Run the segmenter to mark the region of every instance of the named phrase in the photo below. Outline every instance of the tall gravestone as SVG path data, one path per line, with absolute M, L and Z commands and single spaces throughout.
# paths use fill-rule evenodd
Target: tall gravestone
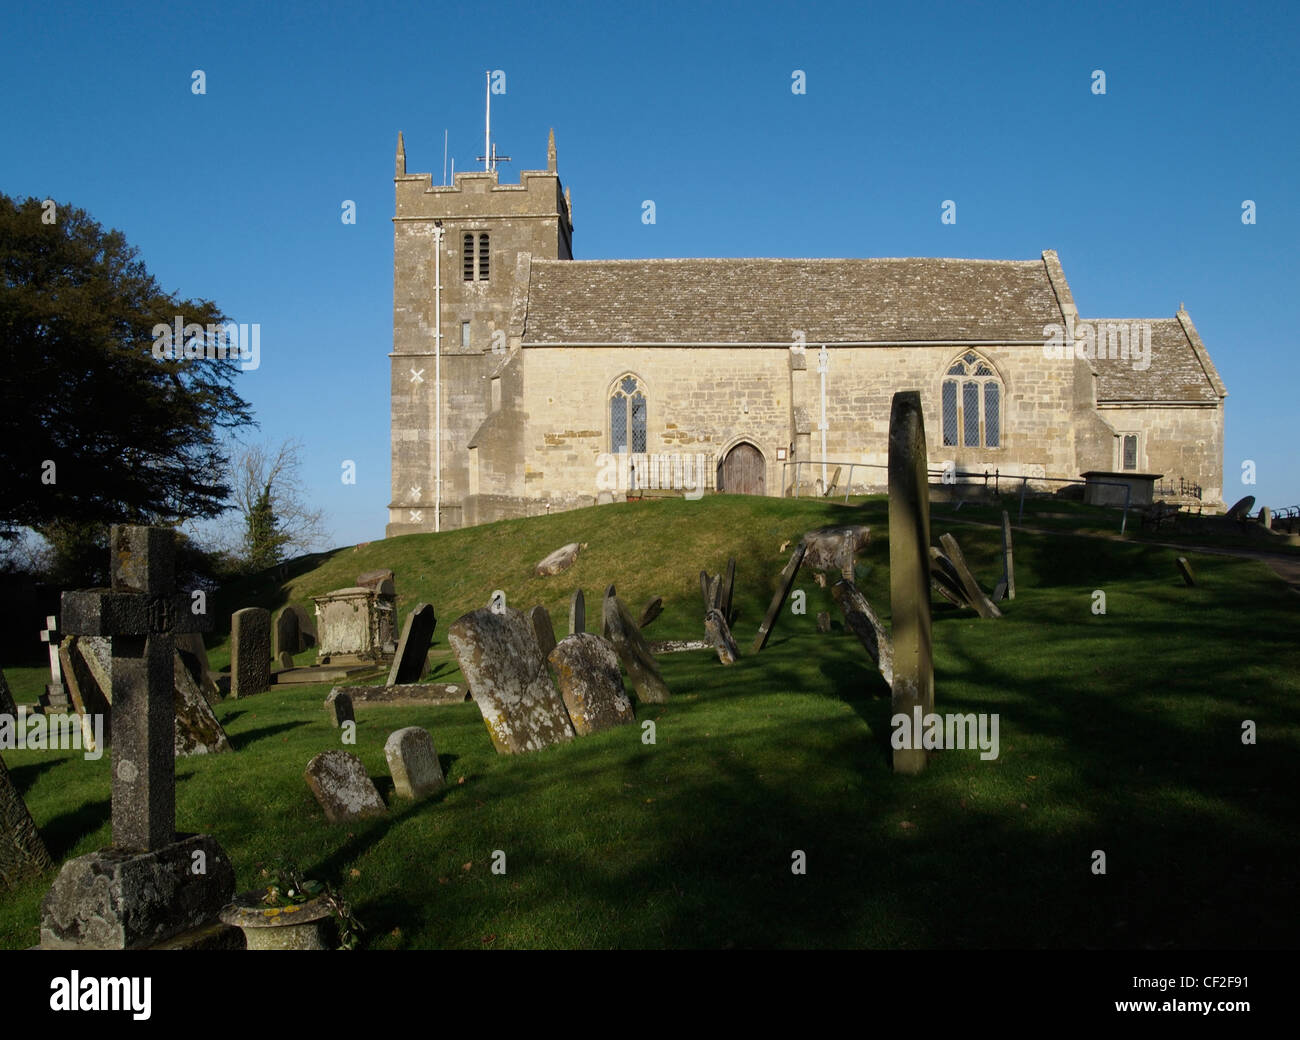
M 271 629 L 269 612 L 262 608 L 245 608 L 232 614 L 231 651 L 231 680 L 230 693 L 233 698 L 247 697 L 264 691 L 270 687 L 271 661 Z
M 569 617 L 569 634 L 573 635 L 585 633 L 585 601 L 583 591 L 579 588 L 574 591 L 571 599 Z
M 807 550 L 807 543 L 801 542 L 795 549 L 789 561 L 778 579 L 778 586 L 754 642 L 752 650 L 756 654 L 766 646 L 772 630 L 789 595 Z
M 915 707 L 924 715 L 933 711 L 934 695 L 931 633 L 930 573 L 930 529 L 927 452 L 920 392 L 899 390 L 892 398 L 888 447 L 888 492 L 890 588 L 893 646 L 892 714 L 912 717 Z M 926 767 L 927 753 L 920 745 L 919 734 L 913 734 L 914 747 L 893 749 L 893 767 L 898 773 L 920 773 Z
M 604 637 L 612 644 L 642 703 L 667 703 L 670 693 L 651 651 L 635 621 L 616 595 L 616 588 L 612 585 L 607 588 L 602 615 Z
M 112 776 L 112 847 L 66 862 L 42 904 L 41 945 L 46 948 L 136 948 L 152 945 L 215 921 L 220 909 L 234 895 L 234 873 L 228 857 L 214 839 L 205 835 L 177 836 L 175 829 L 175 790 L 174 633 L 207 629 L 208 616 L 192 614 L 190 596 L 174 589 L 174 534 L 162 528 L 115 526 L 110 531 L 111 589 L 68 592 L 62 596 L 62 614 L 67 631 L 76 635 L 108 637 L 110 646 L 113 717 Z
M 387 685 L 392 685 L 416 683 L 423 675 L 425 662 L 436 625 L 436 617 L 432 606 L 426 603 L 419 603 L 407 616 L 398 645 L 396 654 L 388 676 Z

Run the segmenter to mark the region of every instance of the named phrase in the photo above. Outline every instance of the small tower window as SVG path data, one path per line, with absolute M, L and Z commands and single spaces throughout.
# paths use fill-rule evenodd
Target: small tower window
M 461 347 L 467 349 L 470 347 L 470 321 L 463 321 L 461 324 Z
M 474 248 L 474 234 L 466 233 L 463 237 L 463 280 L 468 281 L 474 280 L 475 265 Z
M 485 281 L 489 280 L 489 235 L 486 233 L 481 233 L 478 237 L 478 277 L 480 281 Z

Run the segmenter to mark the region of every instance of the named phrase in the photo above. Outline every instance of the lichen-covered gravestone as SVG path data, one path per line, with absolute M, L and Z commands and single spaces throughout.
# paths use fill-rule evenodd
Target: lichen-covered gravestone
M 915 707 L 924 715 L 933 711 L 934 695 L 931 631 L 930 574 L 930 517 L 928 491 L 928 462 L 920 392 L 902 391 L 893 394 L 888 441 L 888 502 L 891 617 L 893 629 L 894 668 L 891 712 L 912 717 Z M 893 748 L 893 768 L 899 773 L 920 773 L 927 764 L 927 752 L 916 738 L 912 747 Z
M 174 731 L 174 749 L 176 757 L 232 751 L 227 735 L 179 653 L 173 654 L 173 677 L 175 722 Z
M 0 890 L 14 887 L 21 881 L 50 868 L 53 863 L 21 796 L 13 785 L 3 758 L 0 756 Z M 0 687 L 7 692 L 1 672 Z
M 500 611 L 485 607 L 463 615 L 449 627 L 448 639 L 498 753 L 515 754 L 538 750 L 555 743 L 572 740 L 574 735 L 567 711 L 552 682 L 529 618 L 515 608 L 503 606 Z
M 397 796 L 409 799 L 419 799 L 440 789 L 445 782 L 431 735 L 422 727 L 408 727 L 396 731 L 390 735 L 385 744 L 385 753 Z
M 316 755 L 310 762 L 305 771 L 306 782 L 331 823 L 344 823 L 359 819 L 382 815 L 386 812 L 386 808 L 363 763 L 356 755 L 339 750 L 330 750 Z
M 833 586 L 832 593 L 845 618 L 846 625 L 856 634 L 886 682 L 892 686 L 893 678 L 893 649 L 889 636 L 880 620 L 861 591 L 850 581 L 841 579 Z M 826 626 L 829 630 L 829 618 Z
M 407 616 L 398 645 L 396 654 L 388 676 L 387 685 L 394 685 L 416 683 L 422 677 L 426 658 L 436 625 L 436 617 L 432 606 L 426 603 L 419 603 Z
M 232 617 L 231 652 L 231 696 L 235 698 L 245 697 L 264 692 L 270 685 L 271 629 L 269 612 L 262 608 L 245 608 L 234 613 Z
M 594 634 L 581 633 L 567 637 L 559 642 L 549 656 L 564 703 L 575 730 L 580 735 L 586 735 L 636 720 L 633 708 L 624 688 L 617 654 L 607 642 Z
M 355 720 L 354 707 L 350 696 L 345 690 L 335 687 L 325 700 L 325 708 L 328 714 L 332 725 L 336 728 L 341 728 L 344 724 Z
M 614 585 L 607 589 L 603 605 L 603 632 L 606 639 L 612 644 L 636 690 L 639 700 L 645 703 L 667 703 L 670 693 L 651 652 L 635 621 L 616 595 Z
M 715 649 L 722 665 L 730 665 L 735 663 L 738 657 L 738 650 L 721 609 L 710 609 L 705 616 L 705 628 L 706 636 Z

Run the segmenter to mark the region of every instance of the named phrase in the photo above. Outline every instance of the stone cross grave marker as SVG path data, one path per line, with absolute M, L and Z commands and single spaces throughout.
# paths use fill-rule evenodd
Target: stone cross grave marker
M 70 704 L 69 696 L 63 676 L 59 653 L 61 638 L 57 625 L 56 616 L 48 616 L 46 620 L 46 628 L 40 632 L 40 640 L 48 645 L 48 651 L 51 682 L 46 685 L 45 696 L 40 700 L 45 707 L 66 709 Z
M 915 707 L 924 715 L 934 711 L 934 693 L 931 632 L 930 574 L 930 516 L 928 492 L 928 462 L 921 400 L 919 391 L 898 391 L 892 397 L 888 445 L 888 498 L 891 613 L 893 633 L 892 713 L 912 716 Z M 894 771 L 915 774 L 924 770 L 928 754 L 922 746 L 893 749 Z
M 396 654 L 388 676 L 387 685 L 395 685 L 416 683 L 423 675 L 425 661 L 436 625 L 436 617 L 431 604 L 419 603 L 407 616 L 398 645 Z
M 114 525 L 110 531 L 112 588 L 66 592 L 62 598 L 62 613 L 67 631 L 78 636 L 106 636 L 110 639 L 113 713 L 112 774 L 112 828 L 114 848 L 154 851 L 175 841 L 175 745 L 173 635 L 179 632 L 200 632 L 211 626 L 207 614 L 192 614 L 190 596 L 174 590 L 174 535 L 162 528 Z
M 765 647 L 771 632 L 788 597 L 807 549 L 807 544 L 801 541 L 796 547 L 789 561 L 778 579 L 778 587 L 772 599 L 753 645 L 752 652 L 757 653 Z
M 569 617 L 569 635 L 583 634 L 585 630 L 585 601 L 583 592 L 580 587 L 574 591 L 571 599 Z

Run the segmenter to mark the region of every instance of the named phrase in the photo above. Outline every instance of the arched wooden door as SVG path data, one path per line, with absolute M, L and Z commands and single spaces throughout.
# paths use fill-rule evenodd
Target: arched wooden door
M 726 455 L 719 466 L 718 481 L 718 490 L 728 493 L 764 495 L 766 466 L 763 454 L 752 444 L 742 442 L 733 447 Z

